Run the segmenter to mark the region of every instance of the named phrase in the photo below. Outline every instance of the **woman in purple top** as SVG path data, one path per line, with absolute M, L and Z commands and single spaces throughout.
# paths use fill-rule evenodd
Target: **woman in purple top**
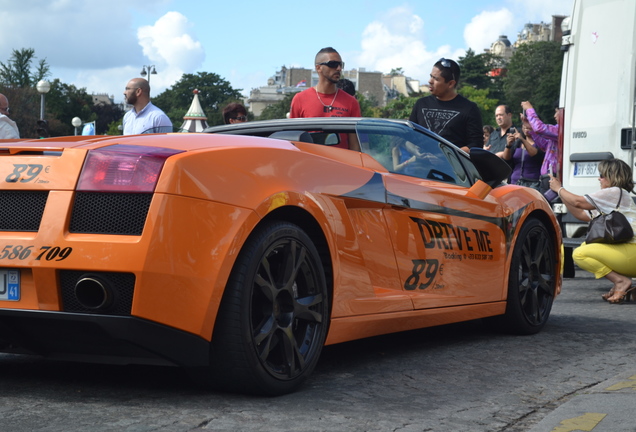
M 558 106 L 555 106 L 555 110 L 554 119 L 557 124 L 553 125 L 543 123 L 537 115 L 535 110 L 529 101 L 523 101 L 521 104 L 525 117 L 522 113 L 522 122 L 530 125 L 531 130 L 529 134 L 533 139 L 537 147 L 545 152 L 545 156 L 544 161 L 541 167 L 541 175 L 547 175 L 553 173 L 558 173 Z M 549 190 L 544 194 L 549 201 L 557 197 L 553 191 Z
M 554 118 L 557 123 L 556 125 L 544 124 L 539 118 L 530 102 L 526 101 L 520 103 L 525 112 L 526 120 L 522 116 L 522 121 L 528 122 L 531 128 L 529 134 L 533 139 L 537 147 L 545 152 L 545 158 L 541 168 L 541 174 L 549 174 L 551 169 L 555 174 L 557 171 L 557 164 L 558 160 L 557 156 L 558 128 L 558 106 L 555 110 Z
M 510 179 L 510 183 L 531 187 L 540 191 L 540 171 L 544 155 L 543 151 L 538 149 L 530 137 L 514 129 L 514 132 L 508 134 L 507 143 L 503 152 L 502 158 L 507 161 L 513 168 Z M 527 133 L 530 130 L 528 125 L 523 132 Z

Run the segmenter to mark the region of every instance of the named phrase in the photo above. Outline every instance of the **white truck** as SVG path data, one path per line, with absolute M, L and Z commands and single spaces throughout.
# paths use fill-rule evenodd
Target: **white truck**
M 636 87 L 636 0 L 574 0 L 572 14 L 562 22 L 564 59 L 560 95 L 560 105 L 563 109 L 562 124 L 562 156 L 560 176 L 566 189 L 580 195 L 599 189 L 597 164 L 602 160 L 614 157 L 623 159 L 634 169 L 634 155 Z M 563 204 L 554 204 L 553 208 L 562 222 L 565 248 L 580 244 L 585 233 L 587 225 L 568 214 Z M 568 277 L 568 262 L 566 261 L 566 277 Z

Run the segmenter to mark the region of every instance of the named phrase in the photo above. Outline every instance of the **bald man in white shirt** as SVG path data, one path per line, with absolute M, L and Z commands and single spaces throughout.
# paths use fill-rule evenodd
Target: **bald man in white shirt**
M 9 113 L 9 104 L 8 100 L 4 94 L 0 94 L 0 139 L 16 139 L 20 138 L 18 128 L 15 122 L 8 117 Z

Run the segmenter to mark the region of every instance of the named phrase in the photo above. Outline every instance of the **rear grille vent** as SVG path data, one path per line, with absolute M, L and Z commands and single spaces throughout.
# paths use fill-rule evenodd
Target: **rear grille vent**
M 30 231 L 37 232 L 39 228 L 42 217 L 48 196 L 48 191 L 0 191 L 0 231 Z
M 152 193 L 114 193 L 92 192 L 77 192 L 75 197 L 69 231 L 73 233 L 131 235 L 141 235 L 143 230 L 152 197 Z

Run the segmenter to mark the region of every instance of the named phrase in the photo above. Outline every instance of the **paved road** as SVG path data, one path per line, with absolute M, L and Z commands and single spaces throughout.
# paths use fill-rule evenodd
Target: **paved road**
M 564 291 L 555 304 L 550 321 L 541 334 L 524 337 L 508 336 L 489 332 L 477 321 L 374 338 L 326 348 L 316 371 L 308 383 L 297 393 L 277 398 L 260 398 L 211 392 L 192 387 L 178 369 L 134 366 L 123 367 L 59 362 L 5 355 L 0 356 L 0 431 L 131 432 L 162 431 L 476 431 L 568 431 L 572 430 L 615 431 L 636 431 L 632 414 L 636 406 L 636 340 L 634 336 L 636 304 L 610 305 L 599 298 L 607 284 L 579 271 L 576 279 L 566 279 Z

